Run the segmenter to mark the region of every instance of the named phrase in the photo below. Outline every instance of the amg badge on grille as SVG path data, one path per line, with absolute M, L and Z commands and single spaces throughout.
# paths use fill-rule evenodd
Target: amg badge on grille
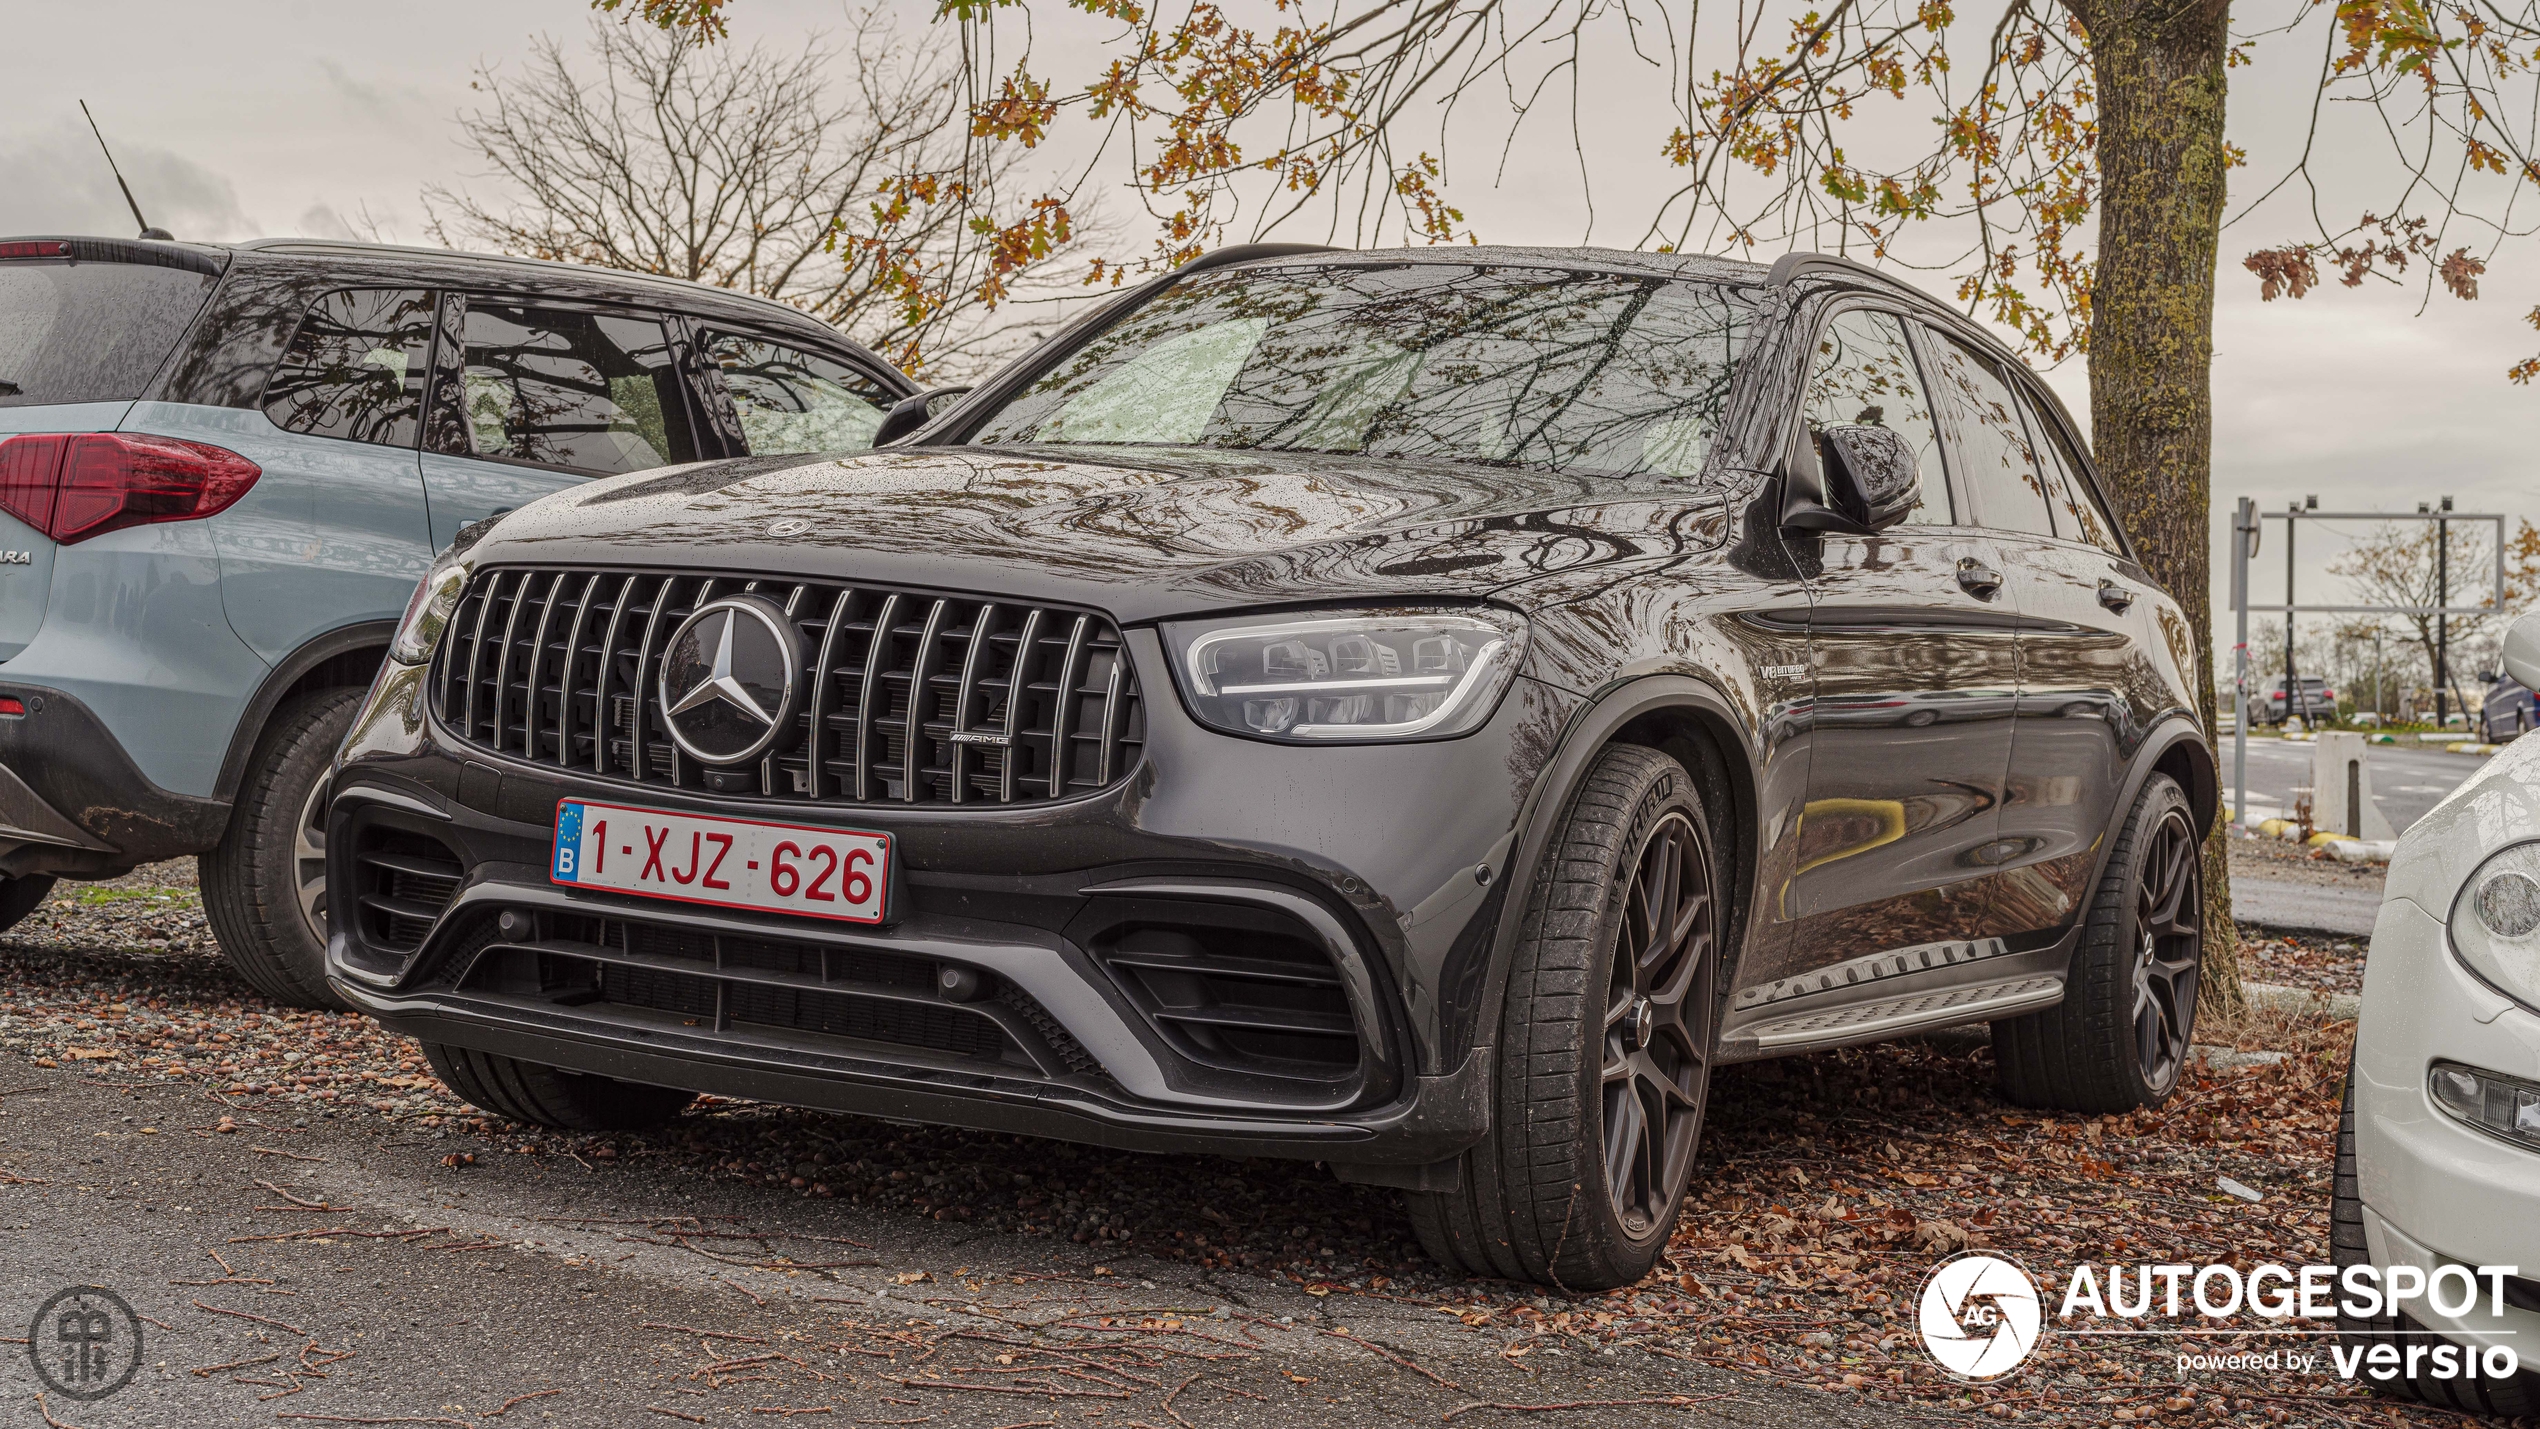
M 756 596 L 736 595 L 709 602 L 695 611 L 675 631 L 665 652 L 660 679 L 660 702 L 667 731 L 682 751 L 708 765 L 732 766 L 758 759 L 792 728 L 803 656 L 792 622 L 773 604 Z

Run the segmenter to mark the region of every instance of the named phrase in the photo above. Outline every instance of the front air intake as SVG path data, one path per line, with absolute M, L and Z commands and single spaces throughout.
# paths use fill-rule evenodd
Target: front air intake
M 362 940 L 379 951 L 409 955 L 419 948 L 457 891 L 464 877 L 464 866 L 447 846 L 431 836 L 389 826 L 373 825 L 359 830 L 354 857 L 355 888 L 329 897 L 332 915 L 356 918 Z
M 1323 944 L 1304 928 L 1273 910 L 1241 904 L 1122 900 L 1122 918 L 1092 939 L 1095 954 L 1158 1032 L 1186 1058 L 1212 1068 L 1294 1080 L 1337 1083 L 1359 1073 L 1362 1055 L 1359 1026 L 1340 970 Z

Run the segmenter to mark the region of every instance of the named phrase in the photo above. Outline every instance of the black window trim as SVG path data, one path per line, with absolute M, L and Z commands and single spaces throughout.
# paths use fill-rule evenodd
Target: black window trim
M 465 413 L 450 404 L 464 356 L 464 321 L 470 300 L 621 317 L 651 318 L 662 323 L 691 433 L 721 446 L 724 434 L 706 423 L 703 397 L 699 391 L 685 315 L 676 309 L 645 304 L 521 293 L 493 288 L 441 288 L 419 449 L 434 455 L 563 474 L 587 480 L 630 474 L 434 446 L 437 424 L 454 421 L 459 440 L 465 442 Z M 718 459 L 731 453 L 703 451 L 706 441 L 700 440 L 697 461 Z

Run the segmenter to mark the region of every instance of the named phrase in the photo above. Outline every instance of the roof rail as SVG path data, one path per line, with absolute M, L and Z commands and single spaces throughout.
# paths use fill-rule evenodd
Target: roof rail
M 1196 256 L 1171 271 L 1177 277 L 1224 266 L 1263 259 L 1321 253 L 1346 251 L 1330 245 L 1292 242 L 1261 242 L 1225 246 Z
M 1774 261 L 1767 282 L 1777 286 L 1785 285 L 1813 270 L 1824 270 L 1854 278 L 1867 278 L 1895 287 L 1898 281 L 1881 270 L 1850 258 L 1809 252 L 1791 252 Z
M 663 274 L 507 254 L 492 254 L 456 249 L 369 241 L 319 238 L 265 238 L 230 245 L 243 251 L 306 255 L 332 253 L 364 254 L 480 264 L 489 267 L 540 270 L 561 269 L 605 280 L 620 280 L 636 285 L 678 289 L 706 289 L 739 301 L 776 310 L 835 329 L 833 325 L 779 300 L 743 290 Z

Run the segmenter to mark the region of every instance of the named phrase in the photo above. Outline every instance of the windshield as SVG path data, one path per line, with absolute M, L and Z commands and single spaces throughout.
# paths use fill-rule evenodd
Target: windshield
M 1421 262 L 1226 271 L 1180 283 L 1106 330 L 986 421 L 979 443 L 1183 446 L 1336 453 L 1533 466 L 1575 473 L 1695 475 L 1717 427 L 1746 325 L 1746 307 L 1717 284 L 1680 279 L 1534 268 Z

